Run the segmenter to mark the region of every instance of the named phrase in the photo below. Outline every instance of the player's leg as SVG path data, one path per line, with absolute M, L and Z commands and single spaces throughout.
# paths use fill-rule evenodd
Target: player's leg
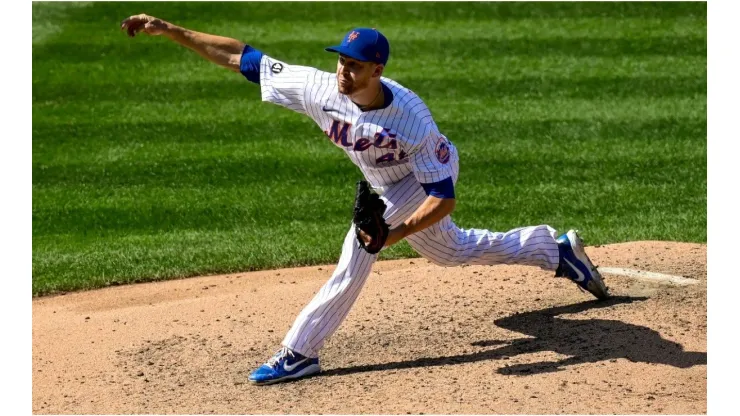
M 250 375 L 250 381 L 256 384 L 270 384 L 281 381 L 303 377 L 320 371 L 318 355 L 326 339 L 337 330 L 353 306 L 370 272 L 377 255 L 372 255 L 360 248 L 356 236 L 353 225 L 346 236 L 339 262 L 331 277 L 298 316 L 282 342 L 283 348 L 265 364 Z M 388 188 L 382 196 L 387 208 L 384 216 L 391 227 L 399 224 L 421 205 L 425 197 L 423 190 L 412 176 Z
M 351 308 L 359 294 L 370 272 L 377 255 L 371 255 L 359 247 L 355 234 L 354 226 L 352 226 L 345 237 L 339 262 L 330 278 L 301 312 L 284 338 L 281 349 L 265 364 L 250 375 L 249 380 L 256 384 L 268 384 L 307 376 L 320 371 L 318 353 L 324 342 L 339 326 Z
M 284 338 L 282 345 L 302 354 L 308 357 L 318 357 L 318 353 L 325 341 L 339 326 L 353 305 L 370 272 L 377 255 L 371 255 L 359 247 L 353 225 L 345 237 L 341 257 L 331 277 L 318 292 L 307 306 L 300 312 L 293 325 Z
M 436 264 L 444 266 L 454 266 L 466 264 L 491 265 L 500 264 L 514 264 L 538 266 L 543 269 L 556 271 L 556 276 L 566 276 L 598 298 L 603 299 L 608 297 L 608 292 L 598 271 L 586 254 L 582 242 L 576 232 L 572 230 L 558 238 L 554 229 L 547 225 L 541 225 L 518 228 L 505 232 L 494 232 L 483 229 L 462 229 L 456 226 L 449 216 L 438 223 L 420 232 L 406 238 L 412 247 L 423 256 Z
M 557 276 L 566 276 L 583 288 L 601 299 L 608 297 L 608 292 L 599 273 L 586 254 L 579 236 L 572 230 L 556 239 L 556 231 L 547 225 L 542 225 L 518 228 L 505 232 L 494 232 L 483 229 L 459 229 L 448 215 L 441 221 L 428 228 L 406 238 L 415 250 L 434 263 L 445 266 L 453 266 L 465 264 L 517 264 L 538 266 L 547 270 L 555 270 Z M 457 182 L 459 170 L 459 158 L 456 149 L 452 145 L 450 161 L 453 183 Z
M 355 302 L 370 272 L 377 255 L 372 255 L 359 247 L 354 226 L 352 226 L 345 238 L 339 262 L 331 277 L 299 315 L 294 324 L 283 340 L 283 345 L 308 357 L 317 357 L 325 341 L 339 326 Z M 393 227 L 407 218 L 423 201 L 425 197 L 422 189 L 417 189 L 414 178 L 408 178 L 389 188 L 381 197 L 386 204 L 385 220 Z
M 515 264 L 537 266 L 547 270 L 556 270 L 559 264 L 559 253 L 555 229 L 545 225 L 518 228 L 505 232 L 495 232 L 483 229 L 462 229 L 456 226 L 448 215 L 438 223 L 406 238 L 413 248 L 423 256 L 438 265 L 453 266 L 468 264 L 493 265 L 498 264 Z

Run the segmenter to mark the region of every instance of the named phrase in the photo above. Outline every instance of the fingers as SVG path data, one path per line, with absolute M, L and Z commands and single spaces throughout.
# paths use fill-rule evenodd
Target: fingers
M 129 37 L 133 37 L 145 27 L 145 26 L 151 19 L 150 17 L 144 14 L 137 15 L 131 16 L 125 19 L 121 23 L 121 30 L 126 30 Z
M 124 20 L 121 25 L 121 30 L 126 30 L 129 37 L 133 37 L 138 31 L 142 25 L 142 23 L 135 15 Z
M 133 37 L 140 31 L 143 26 L 142 24 L 137 22 L 137 23 L 129 25 L 127 29 L 128 36 Z
M 372 237 L 368 234 L 362 230 L 360 230 L 360 235 L 363 241 L 366 245 L 370 245 L 372 242 Z

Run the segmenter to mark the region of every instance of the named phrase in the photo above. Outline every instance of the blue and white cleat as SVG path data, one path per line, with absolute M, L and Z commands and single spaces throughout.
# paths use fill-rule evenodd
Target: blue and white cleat
M 251 373 L 248 379 L 251 383 L 259 385 L 267 385 L 300 378 L 320 372 L 319 358 L 309 358 L 293 351 L 286 347 L 283 347 L 263 365 Z
M 599 299 L 603 300 L 609 297 L 608 289 L 596 267 L 591 261 L 585 252 L 582 241 L 575 230 L 571 230 L 557 238 L 557 240 L 560 256 L 560 263 L 556 271 L 556 277 L 567 277 L 576 283 L 581 289 L 589 292 Z

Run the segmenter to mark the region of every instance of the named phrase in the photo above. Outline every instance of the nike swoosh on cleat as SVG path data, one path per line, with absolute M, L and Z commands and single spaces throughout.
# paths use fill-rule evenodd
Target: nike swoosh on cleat
M 578 282 L 583 282 L 585 279 L 585 275 L 572 263 L 566 258 L 564 256 L 563 260 L 578 274 L 579 277 L 575 280 Z
M 292 365 L 289 365 L 286 361 L 283 365 L 284 370 L 288 372 L 291 372 L 295 370 L 300 365 L 308 360 L 308 358 L 306 358 L 304 359 L 299 361 Z

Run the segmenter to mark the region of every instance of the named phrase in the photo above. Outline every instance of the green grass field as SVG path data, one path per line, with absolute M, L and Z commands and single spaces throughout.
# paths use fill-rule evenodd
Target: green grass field
M 502 230 L 545 222 L 559 229 L 581 228 L 588 245 L 647 239 L 706 242 L 707 202 L 707 26 L 706 3 L 33 3 L 33 295 L 38 295 L 124 283 L 207 274 L 336 262 L 351 219 L 354 185 L 361 173 L 307 118 L 259 100 L 259 87 L 162 37 L 128 37 L 119 30 L 121 20 L 132 14 L 147 13 L 199 31 L 238 38 L 283 61 L 334 71 L 337 56 L 323 51 L 353 26 L 377 27 L 390 38 L 392 54 L 385 74 L 415 91 L 427 102 L 440 128 L 460 149 L 461 165 L 455 221 L 461 226 Z M 383 253 L 382 259 L 416 256 L 405 242 Z

